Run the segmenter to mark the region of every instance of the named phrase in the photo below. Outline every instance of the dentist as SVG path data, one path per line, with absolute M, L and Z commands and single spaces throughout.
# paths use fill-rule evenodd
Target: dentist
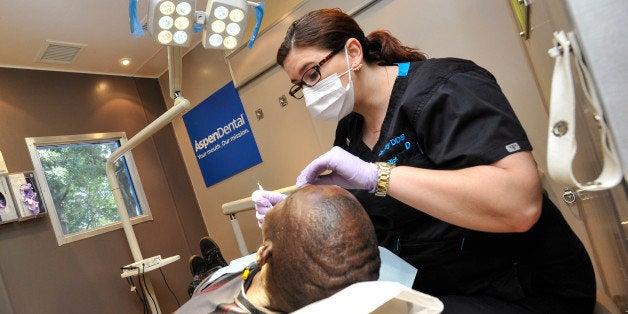
M 349 190 L 362 204 L 374 225 L 379 243 L 419 269 L 412 288 L 438 297 L 445 304 L 445 313 L 591 313 L 595 303 L 595 280 L 592 265 L 586 250 L 553 203 L 543 193 L 531 145 L 523 128 L 492 74 L 470 61 L 452 58 L 430 58 L 416 49 L 404 46 L 388 32 L 376 31 L 366 36 L 354 19 L 337 9 L 323 9 L 308 13 L 290 26 L 276 58 L 291 80 L 290 95 L 298 99 L 304 98 L 307 108 L 314 118 L 339 121 L 333 148 L 307 165 L 297 179 L 297 187 L 306 184 L 335 184 Z M 259 191 L 253 196 L 260 224 L 267 210 L 285 196 L 271 192 Z

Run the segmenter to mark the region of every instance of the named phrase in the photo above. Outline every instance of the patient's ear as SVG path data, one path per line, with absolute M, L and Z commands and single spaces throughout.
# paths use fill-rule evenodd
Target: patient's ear
M 272 241 L 266 240 L 262 244 L 257 251 L 256 264 L 260 267 L 266 263 L 268 258 L 272 255 Z

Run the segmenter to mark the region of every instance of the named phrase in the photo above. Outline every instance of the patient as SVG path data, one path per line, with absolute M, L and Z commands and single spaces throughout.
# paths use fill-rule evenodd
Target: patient
M 213 312 L 240 313 L 279 312 L 291 312 L 319 300 L 326 298 L 356 282 L 377 280 L 380 264 L 380 260 L 374 228 L 364 210 L 357 200 L 345 190 L 336 186 L 305 186 L 278 204 L 266 215 L 262 230 L 263 242 L 257 253 L 256 262 L 242 272 L 223 275 L 206 287 L 194 294 L 192 298 L 179 309 L 176 313 Z

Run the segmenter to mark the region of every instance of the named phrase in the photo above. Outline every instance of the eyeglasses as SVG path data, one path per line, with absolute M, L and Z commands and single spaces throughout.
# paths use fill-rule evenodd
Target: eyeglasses
M 290 88 L 289 93 L 291 96 L 297 99 L 303 99 L 303 86 L 312 87 L 316 84 L 321 80 L 321 76 L 320 67 L 328 61 L 337 53 L 344 49 L 344 46 L 335 50 L 330 53 L 318 63 L 306 71 L 303 75 L 300 82 L 296 83 Z

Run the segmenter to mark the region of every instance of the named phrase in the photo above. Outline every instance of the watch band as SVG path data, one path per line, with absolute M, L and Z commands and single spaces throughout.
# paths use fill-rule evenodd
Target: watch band
M 375 191 L 375 196 L 383 197 L 387 195 L 389 185 L 390 181 L 390 177 L 391 169 L 395 167 L 389 163 L 383 162 L 377 162 L 375 163 L 378 167 L 378 174 L 377 185 Z

